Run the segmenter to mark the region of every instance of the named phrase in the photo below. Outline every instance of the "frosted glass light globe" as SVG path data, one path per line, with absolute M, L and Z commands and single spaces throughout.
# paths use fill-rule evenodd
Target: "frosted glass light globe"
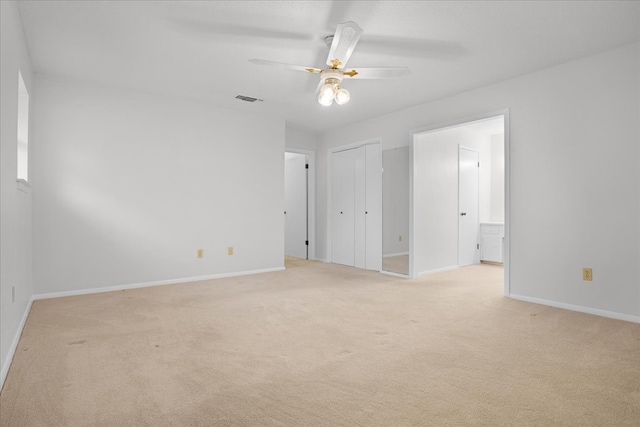
M 350 99 L 350 94 L 346 89 L 342 88 L 341 88 L 336 92 L 335 99 L 336 103 L 340 105 L 346 104 Z
M 324 97 L 322 93 L 320 93 L 318 97 L 318 101 L 321 105 L 326 106 L 330 106 L 333 102 L 333 97 L 325 96 Z
M 331 83 L 327 83 L 322 86 L 320 91 L 320 95 L 324 97 L 328 97 L 332 98 L 335 96 L 336 90 L 335 86 Z
M 328 106 L 332 104 L 336 93 L 336 90 L 333 84 L 329 83 L 323 85 L 319 93 L 318 101 L 321 105 Z

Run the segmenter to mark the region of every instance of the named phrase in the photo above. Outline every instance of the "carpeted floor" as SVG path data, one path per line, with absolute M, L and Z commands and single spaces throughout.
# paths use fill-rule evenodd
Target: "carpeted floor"
M 38 301 L 34 304 L 0 398 L 0 425 L 5 426 L 389 426 L 458 426 L 462 425 L 511 426 L 640 426 L 640 325 L 507 299 L 502 296 L 502 267 L 490 265 L 472 266 L 411 281 L 337 265 L 289 259 L 287 271 L 201 282 Z

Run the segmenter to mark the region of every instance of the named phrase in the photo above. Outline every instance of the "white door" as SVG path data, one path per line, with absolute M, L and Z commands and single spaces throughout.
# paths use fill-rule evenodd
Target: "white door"
M 306 155 L 294 153 L 285 153 L 285 207 L 284 211 L 285 223 L 285 255 L 305 259 L 307 259 L 307 182 Z
M 332 164 L 333 169 L 332 176 L 332 262 L 377 271 L 381 271 L 382 255 L 382 176 L 381 151 L 379 144 L 370 144 L 356 148 L 334 153 Z
M 366 167 L 366 147 L 362 146 L 349 151 L 354 151 L 355 185 L 353 197 L 355 201 L 354 210 L 355 208 L 354 223 L 354 267 L 365 269 L 366 265 L 367 234 L 365 213 L 366 209 L 366 190 L 367 186 Z
M 354 197 L 355 187 L 355 149 L 333 153 L 332 162 L 332 204 L 331 219 L 332 223 L 331 242 L 331 261 L 335 263 L 353 266 L 355 261 L 354 252 L 355 234 L 354 213 L 355 201 Z
M 366 253 L 365 268 L 369 270 L 381 271 L 382 267 L 382 157 L 380 144 L 372 144 L 366 146 L 366 205 L 365 210 L 366 232 Z
M 474 264 L 479 263 L 479 153 L 459 146 L 459 229 L 458 262 L 459 266 Z

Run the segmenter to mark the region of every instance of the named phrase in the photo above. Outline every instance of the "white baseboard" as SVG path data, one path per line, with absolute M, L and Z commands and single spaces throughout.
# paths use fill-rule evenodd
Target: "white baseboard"
M 453 265 L 451 266 L 446 267 L 425 271 L 421 272 L 417 274 L 417 277 L 439 273 L 454 270 L 459 268 L 459 266 L 457 265 Z
M 29 301 L 22 318 L 19 324 L 13 340 L 9 349 L 7 356 L 0 372 L 0 391 L 1 391 L 5 381 L 21 336 L 23 330 L 30 312 L 34 298 L 32 297 Z
M 83 295 L 97 293 L 116 291 L 141 288 L 192 282 L 215 279 L 232 277 L 272 272 L 285 270 L 285 266 L 273 268 L 216 274 L 211 275 L 159 281 L 147 282 L 125 285 L 119 285 L 106 287 L 58 292 L 33 295 L 33 300 L 37 300 L 62 297 Z
M 620 320 L 636 323 L 640 323 L 640 316 L 637 316 L 621 313 L 575 305 L 549 300 L 525 296 L 515 294 L 511 294 L 507 297 L 514 299 L 553 307 L 600 316 Z
M 383 258 L 393 257 L 398 256 L 402 256 L 409 255 L 409 252 L 404 252 L 400 253 L 396 253 L 388 254 L 383 255 Z

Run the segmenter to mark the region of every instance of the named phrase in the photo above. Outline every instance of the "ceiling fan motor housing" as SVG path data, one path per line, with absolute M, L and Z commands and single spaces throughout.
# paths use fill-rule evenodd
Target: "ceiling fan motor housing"
M 328 78 L 329 79 L 336 79 L 339 84 L 342 80 L 344 76 L 341 71 L 342 70 L 334 69 L 326 69 L 321 71 L 321 79 L 326 83 Z

